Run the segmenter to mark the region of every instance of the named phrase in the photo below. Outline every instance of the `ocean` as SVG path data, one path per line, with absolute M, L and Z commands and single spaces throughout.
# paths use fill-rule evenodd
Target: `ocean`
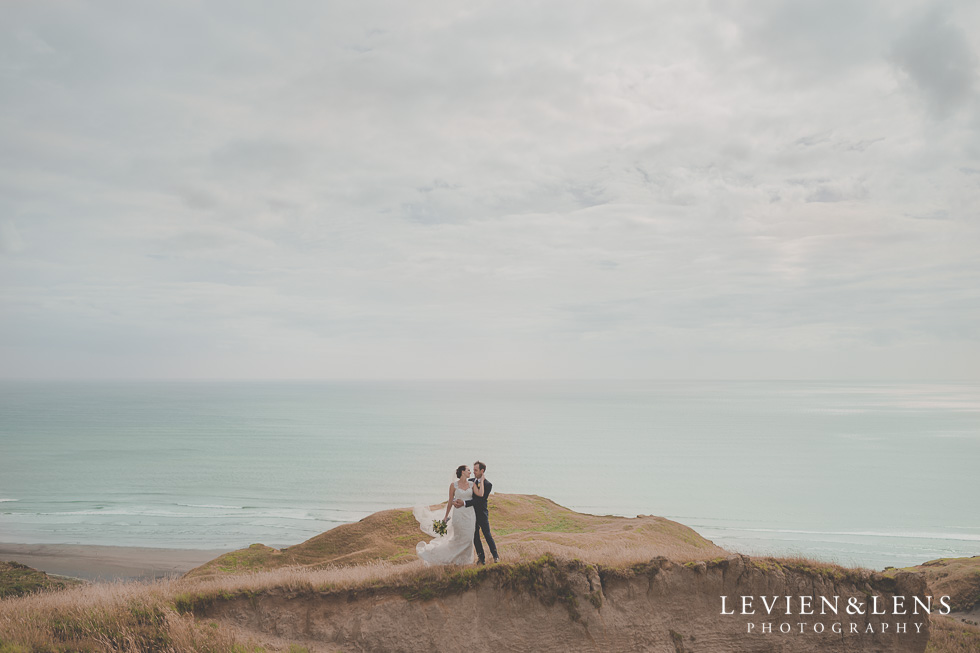
M 936 558 L 980 554 L 980 511 L 977 484 L 980 455 L 980 383 L 919 383 L 655 381 L 273 382 L 80 382 L 0 381 L 0 542 L 62 543 L 210 549 L 243 547 L 255 542 L 284 547 L 383 509 L 444 501 L 456 465 L 482 460 L 497 492 L 539 494 L 580 512 L 622 515 L 655 514 L 686 524 L 724 548 L 751 554 L 803 555 L 847 565 L 905 566 Z

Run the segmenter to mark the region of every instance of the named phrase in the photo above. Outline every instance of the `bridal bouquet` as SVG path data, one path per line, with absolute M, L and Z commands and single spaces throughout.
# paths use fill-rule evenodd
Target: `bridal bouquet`
M 447 532 L 447 525 L 445 521 L 441 520 L 433 520 L 433 528 L 434 532 L 441 536 L 445 536 Z

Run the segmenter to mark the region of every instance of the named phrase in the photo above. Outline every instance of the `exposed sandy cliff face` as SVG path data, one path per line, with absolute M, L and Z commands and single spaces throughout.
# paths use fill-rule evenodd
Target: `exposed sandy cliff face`
M 352 592 L 274 592 L 215 601 L 197 607 L 197 615 L 235 625 L 268 642 L 302 642 L 314 650 L 423 652 L 475 649 L 485 651 L 652 651 L 668 653 L 695 652 L 924 652 L 929 636 L 929 618 L 924 614 L 848 615 L 844 609 L 850 597 L 866 604 L 872 594 L 890 608 L 893 595 L 920 596 L 927 594 L 924 580 L 915 574 L 898 573 L 892 578 L 866 571 L 843 572 L 797 565 L 787 566 L 735 554 L 709 562 L 679 563 L 660 557 L 649 563 L 615 571 L 582 562 L 563 562 L 547 556 L 539 561 L 448 571 L 442 581 L 402 589 L 382 588 Z M 791 615 L 785 615 L 785 600 L 767 617 L 759 596 L 814 596 L 818 615 L 800 617 L 796 600 Z M 720 597 L 725 595 L 737 609 L 740 596 L 754 596 L 755 615 L 722 615 Z M 819 615 L 820 596 L 840 596 L 840 614 Z M 773 634 L 762 634 L 763 622 L 773 622 Z M 779 624 L 786 622 L 793 632 L 780 635 Z M 822 624 L 823 633 L 814 632 L 816 623 Z M 842 633 L 833 632 L 839 622 Z

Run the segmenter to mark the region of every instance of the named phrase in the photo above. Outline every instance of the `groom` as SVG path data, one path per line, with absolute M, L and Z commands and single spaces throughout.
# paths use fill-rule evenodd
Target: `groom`
M 488 507 L 487 500 L 492 489 L 492 483 L 483 477 L 487 466 L 480 461 L 476 461 L 473 465 L 474 478 L 468 480 L 483 485 L 483 497 L 474 494 L 472 499 L 464 502 L 458 498 L 454 502 L 454 506 L 458 508 L 464 506 L 468 507 L 472 506 L 476 515 L 476 527 L 474 535 L 474 544 L 477 554 L 479 564 L 485 564 L 485 555 L 480 536 L 482 530 L 494 562 L 500 562 L 495 543 L 490 531 Z

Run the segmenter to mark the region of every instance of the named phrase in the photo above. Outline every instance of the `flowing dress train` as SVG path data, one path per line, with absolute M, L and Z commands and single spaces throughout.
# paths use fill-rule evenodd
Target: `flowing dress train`
M 418 542 L 416 549 L 418 555 L 428 566 L 454 564 L 461 565 L 474 563 L 474 550 L 473 541 L 476 528 L 476 515 L 473 507 L 452 508 L 445 537 L 437 535 L 432 528 L 432 521 L 443 518 L 444 508 L 433 511 L 423 506 L 415 506 L 414 513 L 422 531 L 435 537 L 431 542 Z M 458 480 L 453 483 L 455 489 L 454 498 L 466 501 L 473 498 L 472 485 L 467 490 L 460 490 Z

